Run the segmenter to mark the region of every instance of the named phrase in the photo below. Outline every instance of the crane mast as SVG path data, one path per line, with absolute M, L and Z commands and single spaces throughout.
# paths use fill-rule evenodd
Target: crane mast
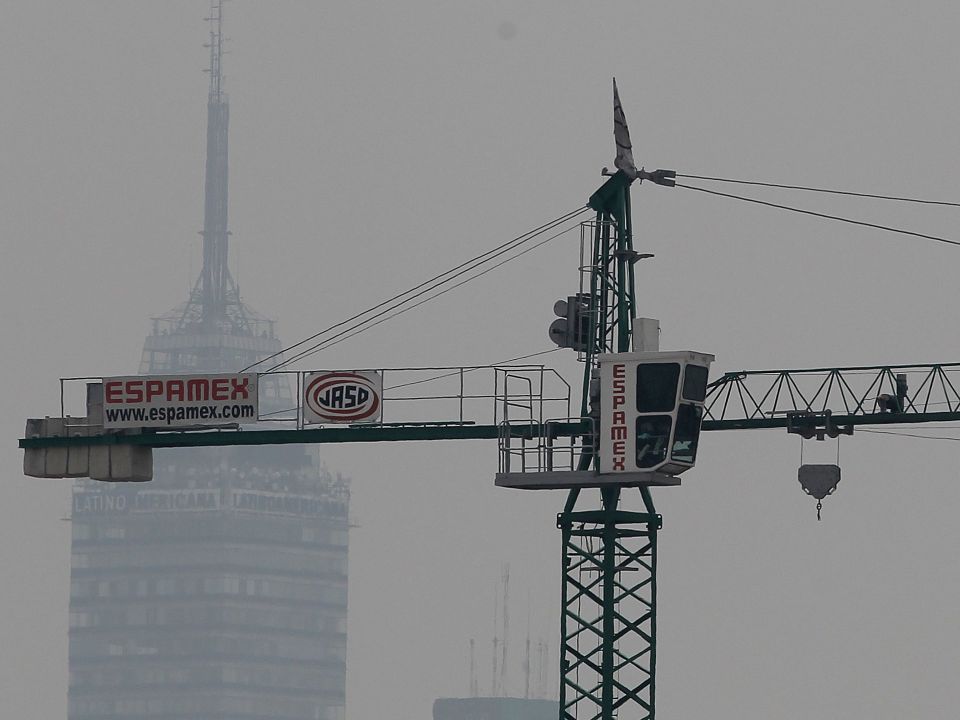
M 571 488 L 557 522 L 562 534 L 561 644 L 560 649 L 560 720 L 609 719 L 624 711 L 628 717 L 653 718 L 655 705 L 657 533 L 662 524 L 647 486 L 639 489 L 646 512 L 639 513 L 621 509 L 622 495 L 627 489 L 616 485 L 600 488 L 591 505 L 585 489 Z M 630 188 L 633 180 L 620 169 L 589 200 L 597 214 L 592 226 L 592 247 L 587 304 L 590 329 L 585 349 L 582 408 L 584 418 L 591 412 L 591 391 L 599 354 L 630 351 L 635 307 L 635 263 L 641 258 L 633 246 Z M 596 454 L 588 448 L 581 455 L 577 470 L 586 471 L 596 466 Z

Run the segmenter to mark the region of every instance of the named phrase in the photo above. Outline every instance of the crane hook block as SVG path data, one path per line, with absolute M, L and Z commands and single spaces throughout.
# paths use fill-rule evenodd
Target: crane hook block
M 833 464 L 806 464 L 799 467 L 798 474 L 798 479 L 805 493 L 814 497 L 819 501 L 836 491 L 840 478 L 840 466 Z

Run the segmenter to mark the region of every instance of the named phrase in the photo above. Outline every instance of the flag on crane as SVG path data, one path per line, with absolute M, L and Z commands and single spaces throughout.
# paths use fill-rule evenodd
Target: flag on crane
M 614 102 L 614 134 L 617 151 L 614 163 L 617 168 L 622 171 L 632 180 L 637 179 L 638 173 L 633 156 L 629 132 L 621 104 L 615 78 L 613 82 Z

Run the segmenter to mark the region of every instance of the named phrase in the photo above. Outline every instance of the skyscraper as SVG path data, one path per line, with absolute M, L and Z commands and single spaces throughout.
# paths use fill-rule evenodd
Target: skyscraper
M 74 487 L 70 614 L 69 720 L 153 718 L 167 720 L 343 720 L 345 695 L 349 483 L 329 472 L 306 447 L 218 448 L 162 451 L 155 453 L 153 482 L 140 485 L 109 485 L 83 480 Z M 273 324 L 243 303 L 228 267 L 228 103 L 221 70 L 223 47 L 221 2 L 211 5 L 210 64 L 202 270 L 186 302 L 154 321 L 144 346 L 140 373 L 233 372 L 282 349 Z M 293 407 L 289 386 L 279 381 L 261 382 L 260 412 Z

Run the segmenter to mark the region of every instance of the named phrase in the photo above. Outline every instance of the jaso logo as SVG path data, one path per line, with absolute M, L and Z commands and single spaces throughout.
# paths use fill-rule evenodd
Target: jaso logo
M 305 392 L 305 417 L 306 421 L 321 422 L 350 423 L 375 420 L 379 414 L 381 403 L 381 380 L 378 373 L 341 372 L 331 372 L 308 377 Z

